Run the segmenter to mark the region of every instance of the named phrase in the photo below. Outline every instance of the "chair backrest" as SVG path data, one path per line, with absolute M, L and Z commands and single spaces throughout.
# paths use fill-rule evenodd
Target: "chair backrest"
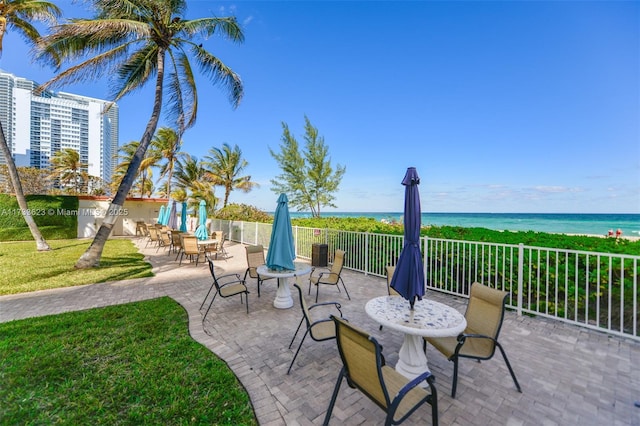
M 265 264 L 264 246 L 260 245 L 253 246 L 245 246 L 246 252 L 247 266 L 248 268 L 250 278 L 257 278 L 258 276 L 256 268 L 260 266 Z
M 400 295 L 395 289 L 390 286 L 394 272 L 395 272 L 395 266 L 388 265 L 387 267 L 386 265 L 386 273 L 387 285 L 388 293 L 391 297 L 392 296 Z
M 171 233 L 172 245 L 175 247 L 181 247 L 181 237 L 180 239 L 181 232 L 176 230 L 172 230 Z
M 339 318 L 332 316 L 336 327 L 336 336 L 339 353 L 346 371 L 349 382 L 362 391 L 384 409 L 388 408 L 390 404 L 390 399 L 385 387 L 382 372 L 383 360 L 382 349 L 376 339 L 364 331 Z
M 192 235 L 182 235 L 182 247 L 185 254 L 189 255 L 194 254 L 198 254 L 199 250 L 197 242 L 197 237 Z
M 148 227 L 149 239 L 152 241 L 157 241 L 158 239 L 158 231 L 156 227 L 154 226 L 150 226 Z
M 330 271 L 330 275 L 326 277 L 323 277 L 323 283 L 330 283 L 337 284 L 344 264 L 345 251 L 340 249 L 336 249 L 334 255 L 333 263 Z
M 164 230 L 160 230 L 162 231 L 159 231 L 159 239 L 163 241 L 161 242 L 168 247 L 171 243 L 171 238 L 168 232 Z
M 497 340 L 503 322 L 506 299 L 509 293 L 505 291 L 494 289 L 476 282 L 471 285 L 470 297 L 465 316 L 467 323 L 466 333 L 480 334 L 492 337 Z M 485 356 L 492 357 L 495 350 L 495 344 L 489 339 L 478 339 L 478 344 L 482 344 L 484 347 Z
M 211 258 L 207 256 L 206 258 L 208 262 L 210 273 L 213 279 L 216 288 L 220 293 L 220 285 L 215 274 L 215 269 L 213 261 Z

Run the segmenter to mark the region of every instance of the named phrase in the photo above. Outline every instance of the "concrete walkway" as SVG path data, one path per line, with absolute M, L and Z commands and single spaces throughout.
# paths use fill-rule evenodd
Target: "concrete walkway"
M 275 279 L 265 282 L 259 299 L 254 279 L 248 282 L 251 291 L 249 316 L 237 298 L 217 299 L 205 321 L 199 308 L 211 282 L 208 268 L 203 264 L 183 263 L 180 267 L 174 257 L 145 248 L 141 240 L 136 242 L 153 266 L 156 277 L 43 291 L 0 297 L 0 322 L 149 299 L 169 295 L 188 311 L 190 332 L 193 337 L 227 362 L 249 393 L 260 425 L 321 425 L 341 365 L 334 341 L 323 342 L 305 341 L 290 375 L 286 373 L 301 336 L 288 348 L 301 316 L 296 292 L 292 309 L 275 309 L 272 305 L 276 290 Z M 523 390 L 518 394 L 500 355 L 482 363 L 466 360 L 461 361 L 456 399 L 450 398 L 452 371 L 452 364 L 430 346 L 427 352 L 431 370 L 437 378 L 440 424 L 445 425 L 640 425 L 640 409 L 633 405 L 640 397 L 640 342 L 612 336 L 541 318 L 518 317 L 512 312 L 507 312 L 501 339 Z M 344 278 L 352 299 L 332 288 L 321 288 L 320 301 L 339 301 L 345 317 L 373 334 L 383 346 L 387 364 L 395 364 L 402 337 L 397 333 L 377 326 L 364 312 L 364 305 L 370 298 L 386 294 L 386 285 L 383 279 L 345 270 Z M 382 425 L 382 411 L 361 394 L 343 385 L 332 419 L 332 425 Z M 243 245 L 230 243 L 226 246 L 230 257 L 216 262 L 217 273 L 244 273 L 246 264 Z M 430 291 L 426 296 L 464 311 L 467 300 Z M 415 413 L 405 424 L 431 424 L 429 407 L 425 407 Z M 314 298 L 305 294 L 310 304 Z

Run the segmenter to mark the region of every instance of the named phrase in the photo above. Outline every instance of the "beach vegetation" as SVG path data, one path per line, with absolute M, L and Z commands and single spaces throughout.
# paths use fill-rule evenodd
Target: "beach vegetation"
M 343 176 L 346 171 L 346 167 L 339 164 L 334 169 L 332 165 L 328 147 L 325 143 L 324 137 L 319 136 L 318 129 L 313 126 L 307 116 L 305 116 L 305 145 L 302 151 L 297 140 L 286 123 L 282 122 L 283 132 L 279 153 L 269 148 L 271 156 L 277 161 L 282 173 L 271 180 L 272 186 L 271 190 L 277 194 L 287 193 L 289 207 L 300 211 L 307 210 L 311 212 L 312 217 L 320 217 L 322 207 L 335 207 L 334 200 Z
M 48 60 L 56 68 L 69 61 L 71 66 L 43 84 L 40 90 L 61 86 L 65 84 L 98 79 L 106 75 L 110 80 L 113 93 L 111 97 L 114 102 L 150 83 L 155 85 L 152 112 L 138 145 L 104 219 L 92 243 L 74 265 L 78 268 L 90 268 L 99 266 L 103 250 L 121 208 L 137 176 L 138 170 L 157 128 L 162 113 L 167 114 L 167 120 L 175 124 L 179 134 L 194 125 L 197 117 L 198 103 L 196 81 L 192 64 L 196 65 L 212 84 L 221 86 L 227 93 L 233 108 L 237 107 L 243 95 L 243 86 L 240 77 L 217 57 L 202 47 L 215 35 L 240 44 L 244 39 L 243 32 L 235 17 L 208 17 L 190 20 L 185 18 L 187 4 L 185 0 L 92 0 L 95 18 L 72 19 L 52 28 L 51 33 L 38 41 L 38 59 Z
M 8 322 L 0 324 L 0 370 L 2 374 L 0 423 L 8 425 L 49 424 L 87 425 L 92 424 L 159 424 L 258 425 L 248 395 L 226 363 L 206 348 L 192 339 L 189 333 L 187 312 L 168 296 L 152 300 Z
M 215 211 L 214 216 L 216 219 L 225 220 L 231 220 L 251 222 L 269 223 L 273 222 L 273 216 L 251 205 L 244 204 L 230 203 L 227 206 Z

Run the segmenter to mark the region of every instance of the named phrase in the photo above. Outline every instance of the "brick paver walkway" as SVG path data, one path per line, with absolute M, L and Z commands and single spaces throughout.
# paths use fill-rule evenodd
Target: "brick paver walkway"
M 168 295 L 184 306 L 189 315 L 191 336 L 227 362 L 249 393 L 260 425 L 318 425 L 322 422 L 340 366 L 335 341 L 315 342 L 308 337 L 289 376 L 286 372 L 301 336 L 297 337 L 291 349 L 287 348 L 301 317 L 297 299 L 292 309 L 275 309 L 272 304 L 276 290 L 275 280 L 266 281 L 258 299 L 255 280 L 250 280 L 250 314 L 246 314 L 238 298 L 217 298 L 204 323 L 199 308 L 211 281 L 207 266 L 187 263 L 179 267 L 174 256 L 167 256 L 138 244 L 154 266 L 155 277 L 6 296 L 0 297 L 0 322 L 142 300 Z M 512 312 L 507 312 L 501 339 L 523 390 L 518 393 L 499 354 L 482 364 L 469 360 L 461 360 L 456 400 L 450 397 L 452 364 L 430 346 L 428 352 L 430 368 L 437 378 L 440 423 L 447 425 L 640 425 L 640 409 L 633 405 L 640 397 L 640 342 L 540 318 L 518 317 Z M 402 337 L 392 330 L 379 330 L 378 325 L 365 314 L 364 305 L 370 298 L 385 294 L 386 286 L 384 279 L 345 270 L 344 278 L 352 299 L 332 288 L 321 288 L 320 301 L 337 301 L 342 304 L 344 315 L 353 323 L 371 332 L 382 343 L 388 364 L 395 364 Z M 343 385 L 331 423 L 338 425 L 381 425 L 381 410 L 358 392 Z M 228 259 L 215 262 L 219 273 L 244 272 L 246 265 L 243 245 L 227 244 Z M 427 296 L 463 311 L 467 300 L 429 291 Z M 430 410 L 425 406 L 404 424 L 430 424 Z

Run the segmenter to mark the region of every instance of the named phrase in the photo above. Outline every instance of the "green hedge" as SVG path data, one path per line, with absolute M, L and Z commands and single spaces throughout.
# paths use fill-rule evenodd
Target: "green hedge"
M 40 231 L 45 239 L 72 239 L 77 238 L 77 232 L 78 224 L 76 215 L 70 214 L 64 214 L 60 212 L 78 211 L 79 207 L 78 197 L 74 196 L 27 195 L 26 198 L 28 207 Z M 0 241 L 24 241 L 33 240 L 31 233 L 22 215 L 15 196 L 0 193 Z

